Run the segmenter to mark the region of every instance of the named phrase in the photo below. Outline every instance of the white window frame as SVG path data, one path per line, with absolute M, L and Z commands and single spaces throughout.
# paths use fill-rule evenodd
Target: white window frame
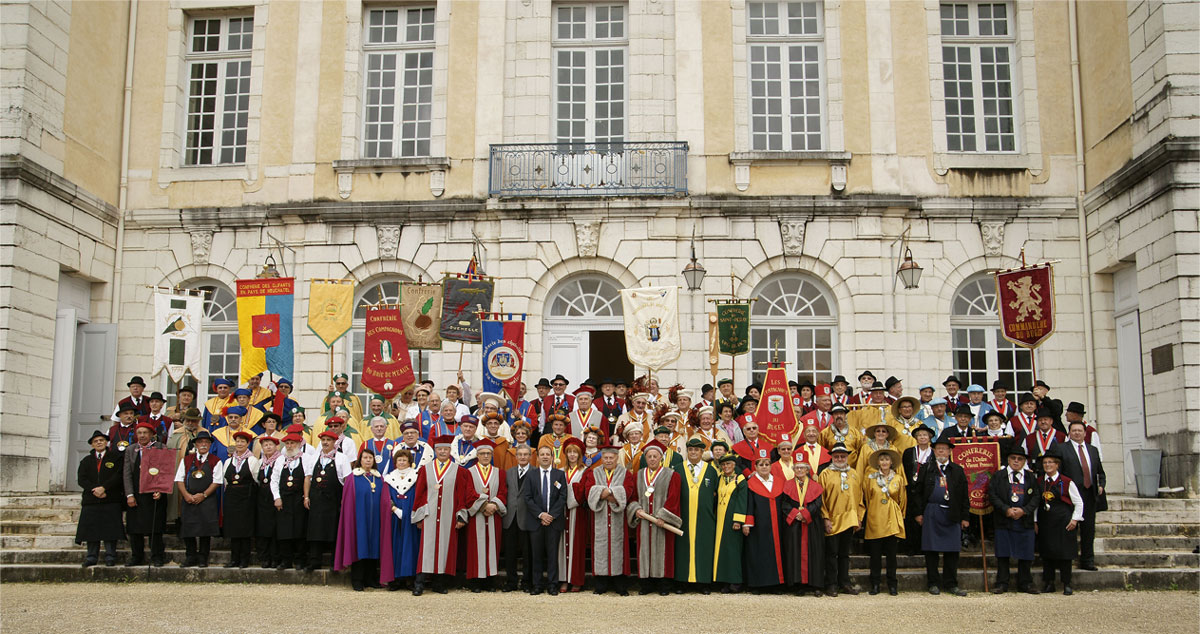
M 187 105 L 183 153 L 184 165 L 188 167 L 205 167 L 244 164 L 247 147 L 251 74 L 253 42 L 253 13 L 205 16 L 192 16 L 188 18 L 186 59 L 187 73 Z M 212 112 L 194 112 L 193 108 L 197 102 L 212 100 Z M 193 121 L 197 118 L 212 118 L 210 130 L 199 127 L 193 129 Z M 216 49 L 196 50 L 199 41 L 216 39 Z M 241 47 L 247 37 L 251 38 L 248 47 L 234 49 L 230 48 L 236 38 Z M 213 94 L 205 94 L 203 85 L 209 82 L 215 84 Z M 239 76 L 230 76 L 230 66 L 238 65 Z M 196 69 L 212 69 L 212 75 L 203 70 L 201 79 L 196 77 Z M 196 139 L 211 135 L 211 141 L 201 142 Z M 200 155 L 208 153 L 208 161 L 200 160 Z M 244 138 L 239 144 L 237 137 L 239 131 Z M 199 85 L 202 91 L 197 96 L 196 89 Z M 244 117 L 243 125 L 235 119 Z M 229 121 L 231 115 L 235 118 L 231 126 Z M 231 133 L 235 136 L 231 141 L 227 138 Z M 236 25 L 238 36 L 232 33 Z M 231 91 L 231 82 L 237 86 Z M 206 32 L 202 35 L 198 33 L 202 29 Z
M 965 4 L 1008 4 L 1013 51 L 1011 63 L 1014 101 L 1014 120 L 1016 135 L 1016 150 L 1012 152 L 951 152 L 948 147 L 946 117 L 941 24 L 941 0 L 926 0 L 926 15 L 932 127 L 933 162 L 936 174 L 944 175 L 951 169 L 999 169 L 1028 170 L 1031 175 L 1040 176 L 1043 166 L 1037 85 L 1034 32 L 1034 0 L 1009 0 L 1005 2 L 969 2 Z M 964 4 L 964 2 L 947 2 L 951 4 Z
M 359 317 L 360 309 L 365 310 L 363 306 L 381 303 L 398 304 L 400 284 L 411 281 L 407 276 L 390 276 L 374 280 L 360 287 L 355 296 L 354 311 L 351 328 L 346 337 L 347 347 L 343 359 L 343 371 L 350 377 L 350 390 L 357 395 L 365 407 L 372 394 L 363 388 L 361 382 L 365 334 L 365 316 Z M 410 358 L 414 375 L 419 383 L 434 374 L 431 364 L 432 355 L 430 350 L 410 350 Z M 396 285 L 393 293 L 391 285 Z
M 436 4 L 418 4 L 414 5 L 382 6 L 370 5 L 366 6 L 362 29 L 363 52 L 362 67 L 364 73 L 361 124 L 361 156 L 366 159 L 411 158 L 431 156 L 433 144 L 434 94 L 434 70 L 436 62 Z M 391 128 L 391 152 L 381 154 L 378 150 L 372 151 L 372 143 L 380 142 L 369 138 L 373 123 L 369 121 L 368 111 L 372 106 L 371 101 L 373 74 L 372 57 L 393 55 L 395 59 Z M 406 63 L 410 55 L 429 55 L 428 85 L 424 87 L 428 92 L 427 100 L 418 99 L 412 106 L 419 110 L 415 120 L 407 121 L 404 115 L 407 86 L 405 82 L 409 75 Z M 372 43 L 373 15 L 378 12 L 385 15 L 390 11 L 397 12 L 397 39 L 393 42 Z M 407 125 L 413 125 L 419 130 L 423 123 L 426 127 L 426 134 L 415 133 L 406 138 L 404 131 Z M 413 40 L 407 38 L 412 27 L 418 28 L 418 38 Z M 418 115 L 422 104 L 428 109 L 428 116 L 424 118 Z M 404 151 L 408 142 L 414 145 L 412 151 Z M 414 70 L 418 75 L 426 71 L 422 66 Z M 424 12 L 428 12 L 429 22 L 424 21 Z M 415 24 L 410 22 L 415 14 L 418 20 Z M 419 81 L 415 88 L 419 92 L 422 88 Z M 428 26 L 428 38 L 423 36 Z
M 574 3 L 554 3 L 551 8 L 552 49 L 551 54 L 551 100 L 550 137 L 556 143 L 621 143 L 629 140 L 629 123 L 630 58 L 629 43 L 630 15 L 628 2 Z M 572 136 L 565 139 L 559 135 L 559 52 L 580 51 L 584 53 L 584 134 L 582 139 Z M 597 134 L 598 117 L 597 113 L 598 61 L 599 53 L 604 51 L 620 51 L 622 58 L 621 104 L 622 112 L 620 119 L 622 130 L 620 135 L 613 135 L 611 127 L 601 141 Z M 620 37 L 597 37 L 597 10 L 620 7 L 623 15 L 621 22 L 622 27 Z M 560 38 L 559 9 L 584 10 L 584 37 Z M 618 100 L 609 99 L 609 103 L 617 103 Z M 609 121 L 615 120 L 610 114 Z
M 770 277 L 759 285 L 753 295 L 758 298 L 751 310 L 750 351 L 743 376 L 748 383 L 761 382 L 767 368 L 758 364 L 775 358 L 775 340 L 770 334 L 771 330 L 784 330 L 784 339 L 779 342 L 780 360 L 788 363 L 788 375 L 796 380 L 812 378 L 814 383 L 829 382 L 839 372 L 839 329 L 837 307 L 833 294 L 813 278 L 803 273 L 789 272 Z M 815 343 L 817 330 L 827 330 L 829 334 L 830 367 L 825 371 L 800 365 L 800 353 L 814 353 L 819 350 Z M 782 285 L 798 283 L 797 293 L 785 295 L 806 303 L 802 308 L 794 301 L 792 306 L 784 305 L 785 314 L 766 314 L 756 311 L 772 311 L 773 298 L 783 300 L 785 294 L 771 295 L 776 290 L 787 291 Z M 828 308 L 828 314 L 805 314 L 804 308 L 822 299 Z M 800 350 L 801 330 L 812 332 L 813 345 Z M 756 332 L 768 331 L 766 346 L 755 346 Z M 816 295 L 804 295 L 810 288 Z
M 750 151 L 759 152 L 820 152 L 828 150 L 828 109 L 827 104 L 825 35 L 823 3 L 818 1 L 790 2 L 786 1 L 746 2 L 747 26 L 745 32 L 748 60 L 749 121 Z M 806 138 L 804 147 L 798 147 L 793 141 L 797 133 L 793 126 L 795 118 L 812 116 L 791 111 L 796 99 L 789 89 L 792 51 L 796 48 L 811 48 L 815 48 L 816 56 L 818 95 L 817 99 L 819 132 L 818 147 L 808 147 Z M 755 96 L 755 68 L 764 62 L 756 59 L 756 49 L 778 52 L 780 94 L 780 111 L 778 115 L 783 121 L 778 133 L 781 141 L 779 147 L 762 147 L 756 147 L 755 121 L 759 115 L 754 110 L 759 98 Z M 787 31 L 790 21 L 789 12 L 794 4 L 803 10 L 806 5 L 815 10 L 816 31 L 812 33 L 791 33 Z M 776 33 L 755 34 L 755 5 L 762 5 L 764 10 L 771 9 L 775 11 Z M 767 132 L 768 138 L 774 134 Z M 807 131 L 804 136 L 812 136 Z
M 997 300 L 994 279 L 989 273 L 971 277 L 956 290 L 951 303 L 950 319 L 951 333 L 950 341 L 951 365 L 954 374 L 964 381 L 963 390 L 974 381 L 959 361 L 959 351 L 983 351 L 985 356 L 984 383 L 979 384 L 989 393 L 984 400 L 990 400 L 990 390 L 994 381 L 1001 379 L 1008 385 L 1008 398 L 1016 403 L 1021 395 L 1032 390 L 1033 376 L 1032 368 L 1008 369 L 1001 375 L 1000 360 L 1001 354 L 1012 354 L 1014 363 L 1023 355 L 1028 355 L 1032 364 L 1034 351 L 1013 344 L 1003 337 L 996 305 Z M 957 343 L 958 331 L 982 330 L 983 341 L 981 346 L 970 346 L 968 333 L 968 347 L 964 348 Z M 971 301 L 970 314 L 964 314 L 959 307 L 961 301 Z M 981 292 L 973 300 L 966 300 L 966 292 L 977 290 Z M 1020 385 L 1021 374 L 1028 378 L 1024 386 Z
M 957 112 L 952 115 L 946 111 L 947 150 L 958 153 L 1016 154 L 1020 151 L 1020 133 L 1017 125 L 1018 89 L 1015 22 L 1012 5 L 1007 2 L 959 2 L 949 1 L 940 5 L 943 58 L 943 102 L 945 110 L 955 104 Z M 1003 99 L 997 94 L 985 96 L 989 83 L 995 82 L 999 88 L 999 70 L 1007 71 L 1008 97 Z M 950 65 L 955 67 L 955 96 L 952 100 L 946 93 L 951 88 L 946 79 Z M 995 33 L 997 8 L 1003 11 L 1003 34 Z M 970 86 L 970 98 L 963 98 L 959 85 Z M 950 125 L 959 122 L 970 122 L 973 132 L 964 132 L 964 125 Z M 985 8 L 989 15 L 986 26 L 993 33 L 983 33 Z M 971 115 L 963 114 L 960 104 L 970 104 Z M 965 81 L 957 68 L 962 68 L 970 74 Z M 1010 124 L 1008 132 L 1000 129 L 1006 118 Z M 1006 100 L 1008 109 L 1007 116 L 999 111 Z M 984 64 L 985 53 L 993 57 L 991 64 Z M 991 79 L 985 78 L 989 66 L 993 66 Z M 996 61 L 1002 53 L 1007 59 L 1005 64 Z M 990 115 L 987 111 L 990 101 L 996 108 Z M 946 56 L 952 50 L 956 61 L 947 60 Z M 968 57 L 966 63 L 960 56 L 965 52 Z M 989 130 L 989 124 L 995 124 L 995 130 Z M 952 147 L 957 139 L 959 147 Z M 1004 147 L 1007 141 L 1012 147 Z
M 166 56 L 158 178 L 159 186 L 165 188 L 174 182 L 242 179 L 246 183 L 256 182 L 259 172 L 262 90 L 268 16 L 267 0 L 246 0 L 239 2 L 219 0 L 187 3 L 172 1 L 167 9 Z M 248 115 L 247 119 L 245 160 L 237 164 L 185 165 L 189 87 L 189 51 L 192 18 L 208 19 L 216 17 L 253 17 L 253 22 Z

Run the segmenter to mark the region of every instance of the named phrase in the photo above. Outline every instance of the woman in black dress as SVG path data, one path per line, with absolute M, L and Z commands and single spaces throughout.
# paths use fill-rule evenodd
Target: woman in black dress
M 258 460 L 249 449 L 255 435 L 245 430 L 239 430 L 233 434 L 234 448 L 222 465 L 225 486 L 223 500 L 224 533 L 231 543 L 231 559 L 226 568 L 246 568 L 250 565 L 252 541 L 255 535 L 255 523 L 257 512 L 257 486 Z
M 1035 516 L 1037 527 L 1037 546 L 1044 565 L 1043 576 L 1044 584 L 1042 592 L 1053 592 L 1055 588 L 1055 570 L 1059 571 L 1064 585 L 1063 595 L 1073 595 L 1071 586 L 1072 562 L 1078 551 L 1078 524 L 1083 520 L 1084 512 L 1083 500 L 1074 482 L 1059 472 L 1062 457 L 1057 444 L 1042 455 L 1042 499 Z
M 276 470 L 282 467 L 283 463 L 280 459 L 279 438 L 265 434 L 259 436 L 255 445 L 262 451 L 257 473 L 258 484 L 255 497 L 255 535 L 257 539 L 257 553 L 262 568 L 270 568 L 276 566 L 280 557 L 276 538 L 277 510 L 274 504 L 274 498 L 271 487 L 272 476 Z

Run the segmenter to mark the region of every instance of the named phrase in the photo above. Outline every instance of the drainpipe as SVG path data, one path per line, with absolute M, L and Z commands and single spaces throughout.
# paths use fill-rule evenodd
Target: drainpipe
M 1086 217 L 1084 206 L 1084 197 L 1086 188 L 1082 112 L 1080 68 L 1078 39 L 1077 6 L 1078 0 L 1071 0 L 1068 4 L 1069 32 L 1075 143 L 1075 155 L 1077 187 L 1076 203 L 1079 227 L 1078 245 L 1079 249 L 1085 345 L 1084 347 L 1087 376 L 1087 409 L 1096 413 L 1097 394 L 1091 292 L 1090 266 L 1088 256 Z
M 118 207 L 119 216 L 118 220 L 110 318 L 111 323 L 117 323 L 120 316 L 123 258 L 129 175 L 129 155 L 131 128 L 132 88 L 136 39 L 137 34 L 138 0 L 130 0 L 129 10 L 127 47 L 124 83 L 122 131 L 120 165 L 120 177 Z

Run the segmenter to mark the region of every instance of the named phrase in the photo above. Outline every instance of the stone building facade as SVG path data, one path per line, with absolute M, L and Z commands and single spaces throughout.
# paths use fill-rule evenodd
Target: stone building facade
M 573 381 L 630 371 L 621 353 L 619 288 L 683 283 L 680 272 L 694 254 L 709 272 L 698 292 L 681 291 L 682 357 L 660 378 L 696 386 L 711 379 L 707 350 L 708 297 L 756 297 L 751 355 L 721 360 L 719 373 L 745 385 L 776 347 L 798 376 L 819 380 L 863 371 L 900 377 L 910 393 L 953 372 L 985 384 L 1000 380 L 1028 390 L 1036 371 L 1063 401 L 1082 401 L 1100 430 L 1111 490 L 1132 490 L 1130 448 L 1164 449 L 1164 484 L 1195 489 L 1200 434 L 1197 333 L 1195 20 L 1184 2 L 713 2 L 658 0 L 559 3 L 540 0 L 406 2 L 169 0 L 161 2 L 17 3 L 22 19 L 6 19 L 3 139 L 3 210 L 0 273 L 0 448 L 6 464 L 0 490 L 43 491 L 73 486 L 69 473 L 99 415 L 107 415 L 130 375 L 145 374 L 152 390 L 173 391 L 166 377 L 150 377 L 153 285 L 207 289 L 203 381 L 238 372 L 233 282 L 255 275 L 269 255 L 296 280 L 296 395 L 315 408 L 333 370 L 354 373 L 361 363 L 362 321 L 330 351 L 304 328 L 309 278 L 354 278 L 360 304 L 394 297 L 399 284 L 463 270 L 474 255 L 497 281 L 497 309 L 528 313 L 526 379 L 562 373 Z M 1000 338 L 990 272 L 1019 265 L 1022 248 L 1027 261 L 1055 260 L 1058 331 L 1031 356 Z M 460 352 L 450 344 L 419 359 L 421 372 L 443 385 L 453 380 Z M 893 274 L 906 249 L 925 270 L 918 288 L 906 291 Z M 478 382 L 479 348 L 467 346 L 461 366 Z

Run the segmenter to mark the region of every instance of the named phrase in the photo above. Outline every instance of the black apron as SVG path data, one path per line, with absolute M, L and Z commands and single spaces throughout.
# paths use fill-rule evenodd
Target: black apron
M 250 470 L 249 459 L 243 461 L 240 469 L 235 470 L 232 458 L 226 467 L 223 500 L 224 507 L 223 514 L 225 537 L 232 539 L 253 537 L 255 533 L 256 495 L 256 486 L 253 474 Z
M 276 538 L 285 540 L 296 539 L 304 539 L 306 535 L 307 519 L 308 513 L 303 504 L 303 488 L 304 472 L 302 459 L 297 459 L 294 468 L 287 469 L 286 458 L 280 458 L 277 467 L 282 469 L 279 486 L 280 497 L 282 507 L 276 516 Z
M 265 469 L 260 468 L 255 505 L 255 536 L 266 538 L 275 538 L 278 511 L 276 510 L 270 484 L 271 476 L 275 469 L 283 467 L 283 458 L 278 458 L 272 466 Z
M 307 539 L 311 541 L 336 541 L 338 524 L 340 517 L 340 507 L 343 487 L 337 476 L 336 461 L 330 460 L 322 469 L 319 458 L 315 466 L 309 491 L 310 503 Z
M 205 497 L 200 504 L 183 503 L 180 518 L 180 536 L 185 538 L 192 537 L 214 537 L 220 535 L 219 501 L 214 490 L 214 495 Z M 193 456 L 188 456 L 185 460 L 185 488 L 188 493 L 193 495 L 204 492 L 213 482 L 214 478 L 213 470 L 219 465 L 219 461 L 211 466 L 206 462 L 200 462 Z
M 133 460 L 133 470 L 134 476 L 132 480 L 133 490 L 126 493 L 134 496 L 137 506 L 126 509 L 126 531 L 131 535 L 160 535 L 165 534 L 167 510 L 169 506 L 169 498 L 167 494 L 161 495 L 159 500 L 154 500 L 153 493 L 139 493 L 141 452 L 135 449 L 131 449 L 127 452 L 126 460 Z
M 1037 537 L 1038 552 L 1043 560 L 1048 559 L 1071 560 L 1076 557 L 1078 549 L 1078 527 L 1068 532 L 1067 527 L 1074 513 L 1074 505 L 1069 502 L 1069 480 L 1062 475 L 1052 484 L 1043 479 L 1043 495 L 1038 511 L 1037 522 L 1038 526 Z

